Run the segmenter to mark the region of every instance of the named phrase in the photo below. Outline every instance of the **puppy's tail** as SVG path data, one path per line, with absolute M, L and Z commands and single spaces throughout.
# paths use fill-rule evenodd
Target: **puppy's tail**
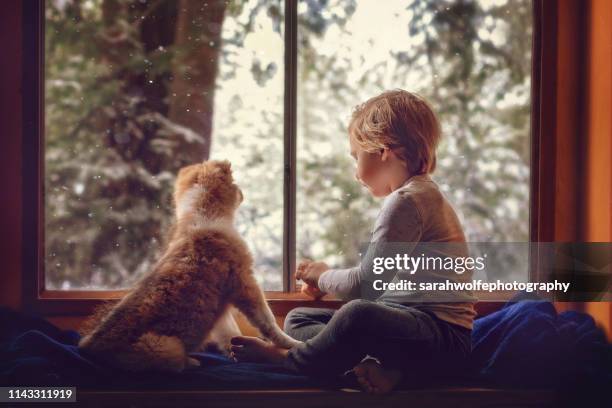
M 92 333 L 117 304 L 117 300 L 110 300 L 104 302 L 100 304 L 95 307 L 93 312 L 80 326 L 78 331 L 81 336 L 84 337 Z
M 116 301 L 106 301 L 97 305 L 90 316 L 84 320 L 78 329 L 78 332 L 81 337 L 78 343 L 79 352 L 90 353 L 99 352 L 101 348 L 103 348 L 99 338 L 94 333 L 101 323 L 110 313 L 116 305 Z

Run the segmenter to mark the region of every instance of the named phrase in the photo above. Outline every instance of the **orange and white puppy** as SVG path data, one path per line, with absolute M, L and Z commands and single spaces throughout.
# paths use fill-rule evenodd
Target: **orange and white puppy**
M 243 198 L 241 191 L 233 181 L 229 161 L 206 161 L 180 169 L 175 185 L 174 198 L 176 209 L 176 222 L 170 233 L 167 247 L 153 269 L 141 279 L 129 293 L 99 319 L 79 343 L 79 351 L 120 368 L 131 371 L 153 370 L 179 372 L 186 367 L 200 365 L 197 360 L 188 356 L 190 352 L 201 350 L 207 343 L 222 343 L 222 349 L 228 348 L 230 338 L 241 333 L 229 310 L 231 304 L 242 312 L 264 337 L 281 347 L 290 348 L 300 343 L 287 335 L 277 326 L 273 315 L 253 275 L 253 258 L 246 244 L 233 226 L 234 215 Z

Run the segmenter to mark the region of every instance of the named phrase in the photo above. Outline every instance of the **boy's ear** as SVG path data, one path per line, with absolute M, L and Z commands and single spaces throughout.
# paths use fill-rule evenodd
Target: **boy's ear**
M 392 153 L 392 151 L 386 147 L 385 147 L 381 149 L 381 161 L 385 161 L 389 158 Z

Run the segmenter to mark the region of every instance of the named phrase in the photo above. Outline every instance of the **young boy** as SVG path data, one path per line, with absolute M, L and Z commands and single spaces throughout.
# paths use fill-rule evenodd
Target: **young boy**
M 388 393 L 403 379 L 413 381 L 425 380 L 459 371 L 471 348 L 471 332 L 474 315 L 473 303 L 476 299 L 468 292 L 444 292 L 436 302 L 436 294 L 429 293 L 428 302 L 422 302 L 422 293 L 405 293 L 399 300 L 386 292 L 373 301 L 360 298 L 364 263 L 363 259 L 360 265 L 350 269 L 331 269 L 323 262 L 304 261 L 299 265 L 296 277 L 307 283 L 306 292 L 316 297 L 328 293 L 350 301 L 337 310 L 303 307 L 292 310 L 285 319 L 285 332 L 304 343 L 291 349 L 281 349 L 262 339 L 243 336 L 232 338 L 232 353 L 237 360 L 280 363 L 302 373 L 323 376 L 338 376 L 351 369 L 364 389 L 369 392 Z M 356 161 L 356 178 L 374 197 L 386 197 L 373 229 L 371 242 L 408 243 L 465 243 L 465 236 L 455 212 L 429 175 L 436 167 L 436 148 L 440 138 L 439 122 L 429 104 L 418 95 L 401 90 L 392 90 L 372 98 L 356 108 L 349 124 L 350 153 Z M 434 279 L 462 280 L 471 278 L 470 270 L 459 276 L 452 271 L 432 271 Z M 429 272 L 418 270 L 420 278 Z

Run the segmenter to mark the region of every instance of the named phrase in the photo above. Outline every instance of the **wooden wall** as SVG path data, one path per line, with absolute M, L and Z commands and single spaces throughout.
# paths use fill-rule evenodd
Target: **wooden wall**
M 21 1 L 10 0 L 2 3 L 0 10 L 0 43 L 2 48 L 2 59 L 0 66 L 0 182 L 2 189 L 2 197 L 0 201 L 0 232 L 5 235 L 0 238 L 0 256 L 2 268 L 0 272 L 0 304 L 7 305 L 18 309 L 21 305 L 21 165 L 21 128 L 22 124 L 21 109 L 21 79 L 22 69 L 21 60 L 22 56 L 21 39 Z
M 591 0 L 589 5 L 587 31 L 588 40 L 586 72 L 586 113 L 585 117 L 586 155 L 585 172 L 584 241 L 591 242 L 612 242 L 612 236 L 612 115 L 612 3 L 608 0 Z M 585 310 L 607 329 L 608 337 L 611 338 L 612 324 L 612 303 L 592 303 L 585 305 Z

